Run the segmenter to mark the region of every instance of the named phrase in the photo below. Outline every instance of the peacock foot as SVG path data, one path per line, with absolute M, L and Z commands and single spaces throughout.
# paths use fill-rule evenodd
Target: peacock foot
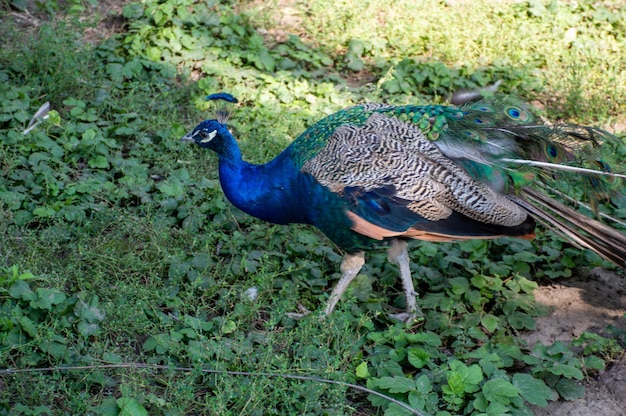
M 413 310 L 397 313 L 396 314 L 388 313 L 387 315 L 390 319 L 401 322 L 407 324 L 412 324 L 416 321 L 420 321 L 424 319 L 424 315 L 419 307 Z
M 289 312 L 285 314 L 290 318 L 295 319 L 301 319 L 308 315 L 313 313 L 301 304 L 299 302 L 297 306 L 300 312 Z

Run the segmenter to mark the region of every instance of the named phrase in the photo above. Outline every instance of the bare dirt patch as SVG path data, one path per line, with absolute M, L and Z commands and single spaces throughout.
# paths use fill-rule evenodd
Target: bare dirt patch
M 622 329 L 626 329 L 626 280 L 622 274 L 602 269 L 594 269 L 586 276 L 578 277 L 556 284 L 541 286 L 534 293 L 536 300 L 552 309 L 549 315 L 537 319 L 537 330 L 527 333 L 524 337 L 531 346 L 538 342 L 550 344 L 556 341 L 568 342 L 577 337 L 585 331 L 601 333 L 610 325 Z M 552 402 L 545 408 L 533 407 L 536 416 L 558 415 L 581 416 L 626 416 L 626 357 L 622 357 L 609 365 L 594 378 L 585 380 L 586 396 L 578 400 L 566 402 Z

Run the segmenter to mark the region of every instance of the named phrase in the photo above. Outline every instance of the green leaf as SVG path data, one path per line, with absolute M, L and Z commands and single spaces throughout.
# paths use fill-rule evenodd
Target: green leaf
M 472 384 L 476 385 L 482 381 L 483 377 L 482 370 L 477 364 L 473 364 L 469 366 L 467 366 L 463 363 L 459 361 L 451 361 L 450 364 L 450 368 L 455 372 L 461 375 L 465 383 Z
M 69 355 L 69 348 L 63 344 L 58 342 L 42 341 L 40 345 L 41 350 L 49 354 L 53 357 L 60 359 L 65 357 Z
M 356 367 L 355 371 L 357 379 L 358 378 L 367 378 L 369 377 L 369 373 L 368 369 L 367 362 L 364 361 Z
M 184 315 L 182 320 L 186 325 L 195 330 L 205 331 L 209 331 L 214 327 L 214 322 L 210 321 L 208 322 L 198 318 L 187 315 Z M 206 256 L 202 256 L 203 259 L 206 259 Z M 198 268 L 197 266 L 196 264 L 196 268 Z
M 110 397 L 106 398 L 96 407 L 93 409 L 97 412 L 96 414 L 100 416 L 118 416 L 119 412 L 118 409 L 119 409 L 117 404 L 115 398 Z
M 518 280 L 519 285 L 521 290 L 526 293 L 531 293 L 538 288 L 538 284 L 535 282 L 525 278 L 521 277 Z
M 74 309 L 75 315 L 81 319 L 89 323 L 98 323 L 102 321 L 106 316 L 103 310 L 99 309 L 99 298 L 96 296 L 94 296 L 87 302 L 80 298 Z
M 507 319 L 510 325 L 514 328 L 519 330 L 524 329 L 534 330 L 536 326 L 536 322 L 533 317 L 523 312 L 515 311 L 507 315 Z
M 74 98 L 69 98 L 65 100 L 64 99 L 63 104 L 67 106 L 74 107 L 84 108 L 86 107 L 86 103 L 84 101 Z
M 0 191 L 0 202 L 4 203 L 11 210 L 17 210 L 21 207 L 22 201 L 27 198 L 24 194 L 17 192 L 6 192 Z
M 480 393 L 478 393 L 474 395 L 474 399 L 472 402 L 472 404 L 476 410 L 483 412 L 487 409 L 489 403 L 486 399 L 484 394 L 479 392 Z
M 40 217 L 49 218 L 53 217 L 56 213 L 57 212 L 53 209 L 48 207 L 38 207 L 33 210 L 33 215 Z
M 414 413 L 405 408 L 402 407 L 394 403 L 391 403 L 387 408 L 384 413 L 385 416 L 407 416 L 414 415 Z
M 206 343 L 193 340 L 188 343 L 187 348 L 187 353 L 189 357 L 192 361 L 199 362 L 207 361 L 212 356 L 211 350 L 207 347 Z
M 33 301 L 36 297 L 35 293 L 31 290 L 29 284 L 22 280 L 18 280 L 11 286 L 9 290 L 9 294 L 12 298 L 17 299 L 21 299 L 29 301 Z
M 469 280 L 463 277 L 454 277 L 456 278 L 448 279 L 448 280 L 452 287 L 452 291 L 455 295 L 459 295 L 465 293 L 466 293 L 469 288 Z
M 225 320 L 222 326 L 222 333 L 225 334 L 229 334 L 234 332 L 237 328 L 237 326 L 235 322 L 231 320 Z
M 104 352 L 102 358 L 103 360 L 108 363 L 123 363 L 125 358 L 118 354 L 111 352 Z
M 419 348 L 414 347 L 409 349 L 407 357 L 410 364 L 414 367 L 420 369 L 424 367 L 430 360 L 430 356 L 426 350 Z
M 97 335 L 100 329 L 98 324 L 81 321 L 77 324 L 77 328 L 80 334 L 86 337 L 88 336 Z
M 16 225 L 21 226 L 27 225 L 33 218 L 34 217 L 32 213 L 28 211 L 24 210 L 20 210 L 16 212 L 15 211 L 13 219 Z
M 536 253 L 528 251 L 522 251 L 514 254 L 513 257 L 515 260 L 526 263 L 533 263 L 537 262 L 540 258 L 539 257 Z
M 510 404 L 510 398 L 518 396 L 521 391 L 507 380 L 502 378 L 492 379 L 483 384 L 482 391 L 488 401 L 495 402 L 506 405 Z
M 416 380 L 415 381 L 416 388 L 419 394 L 425 394 L 431 392 L 433 388 L 432 384 L 428 375 L 424 374 L 423 374 Z
M 184 194 L 184 189 L 181 183 L 174 181 L 168 181 L 163 183 L 162 183 L 157 186 L 160 191 L 167 195 L 171 197 L 176 197 Z
M 145 51 L 147 58 L 153 61 L 159 61 L 161 58 L 161 49 L 155 46 L 152 46 L 145 49 L 147 50 Z
M 94 142 L 97 135 L 97 131 L 92 128 L 88 128 L 90 129 L 85 130 L 83 134 L 82 135 L 82 139 L 81 144 L 86 145 L 92 145 Z
M 407 334 L 406 337 L 407 340 L 412 343 L 422 343 L 430 346 L 437 347 L 441 346 L 442 342 L 441 338 L 438 334 L 431 332 L 423 331 L 425 332 L 421 332 L 414 334 Z
M 28 158 L 28 162 L 30 165 L 35 167 L 37 165 L 42 161 L 46 162 L 50 160 L 52 158 L 47 154 L 49 153 L 39 152 L 33 152 Z
M 490 332 L 494 332 L 498 327 L 500 321 L 498 317 L 495 316 L 490 314 L 486 314 L 486 315 L 481 316 L 481 323 L 485 329 Z
M 144 351 L 152 351 L 156 349 L 159 344 L 159 343 L 156 337 L 151 336 L 146 339 L 147 340 L 143 343 L 142 347 Z
M 553 344 L 546 347 L 546 351 L 549 355 L 553 357 L 558 356 L 570 356 L 573 354 L 572 353 L 566 344 L 561 341 L 558 341 Z
M 604 360 L 594 355 L 586 357 L 584 357 L 583 360 L 584 367 L 588 369 L 601 370 L 605 369 L 605 364 Z
M 66 295 L 63 293 L 55 289 L 42 288 L 38 288 L 36 292 L 37 296 L 36 300 L 30 302 L 31 307 L 40 309 L 51 310 L 52 306 L 60 304 L 66 300 Z
M 48 115 L 48 123 L 58 126 L 62 125 L 61 124 L 61 118 L 59 113 L 55 110 L 51 110 Z
M 148 412 L 137 400 L 133 398 L 122 397 L 117 400 L 117 404 L 120 409 L 118 416 L 147 416 Z
M 584 397 L 585 391 L 585 387 L 579 384 L 573 380 L 564 378 L 559 380 L 555 386 L 556 390 L 563 399 L 568 400 L 576 400 Z
M 446 400 L 459 401 L 467 393 L 473 393 L 481 389 L 478 385 L 483 380 L 483 374 L 481 369 L 476 363 L 468 367 L 463 363 L 459 361 L 453 361 L 449 363 L 451 370 L 447 372 L 447 378 L 446 385 L 442 386 L 442 391 L 448 396 Z
M 485 412 L 487 416 L 501 416 L 510 415 L 510 406 L 506 406 L 496 402 L 491 402 L 487 407 Z
M 573 378 L 579 380 L 583 380 L 584 376 L 581 370 L 571 365 L 557 363 L 553 366 L 547 369 L 550 373 L 557 375 L 561 375 L 567 378 Z
M 37 338 L 38 336 L 38 330 L 36 326 L 33 321 L 29 318 L 25 316 L 19 316 L 18 319 L 21 328 L 29 335 L 33 338 Z
M 109 167 L 109 163 L 106 157 L 101 155 L 98 155 L 93 158 L 89 159 L 88 163 L 89 167 L 94 168 L 96 168 L 105 169 Z
M 122 74 L 123 66 L 119 63 L 109 63 L 106 70 L 107 72 L 113 80 L 120 81 L 123 79 Z
M 482 275 L 476 275 L 471 278 L 470 281 L 474 287 L 479 288 L 479 289 L 487 286 L 487 279 Z
M 375 383 L 379 388 L 387 390 L 391 393 L 405 393 L 413 391 L 416 391 L 415 381 L 411 379 L 404 377 L 381 377 L 383 378 L 374 379 Z
M 346 54 L 346 59 L 347 67 L 353 71 L 357 72 L 362 70 L 364 67 L 364 62 L 361 58 L 357 56 L 352 54 L 348 54 L 347 56 Z
M 270 55 L 269 51 L 265 48 L 263 48 L 259 53 L 258 58 L 260 65 L 256 65 L 261 69 L 264 69 L 270 71 L 274 71 L 275 67 L 275 59 Z
M 437 402 L 438 398 L 437 393 L 433 392 L 433 386 L 430 380 L 430 375 L 424 374 L 415 380 L 416 391 L 409 392 L 408 399 L 410 405 L 415 409 L 425 409 L 428 404 L 433 404 Z
M 439 249 L 437 245 L 433 243 L 425 243 L 427 242 L 419 244 L 420 245 L 418 249 L 420 253 L 427 257 L 435 257 Z
M 537 379 L 528 374 L 522 373 L 516 373 L 512 379 L 512 384 L 519 389 L 522 398 L 531 404 L 543 407 L 547 406 L 547 401 L 557 400 L 558 396 L 555 391 L 548 387 L 543 380 Z
M 153 17 L 155 25 L 159 26 L 164 19 L 164 15 L 160 10 L 156 10 L 153 15 Z

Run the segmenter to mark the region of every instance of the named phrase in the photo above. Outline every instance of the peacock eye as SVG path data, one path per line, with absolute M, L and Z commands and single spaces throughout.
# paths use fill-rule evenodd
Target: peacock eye
M 198 134 L 199 134 L 201 139 L 200 142 L 205 143 L 209 142 L 210 141 L 216 136 L 217 132 L 216 130 L 210 131 L 212 132 L 208 132 L 205 130 L 200 130 Z

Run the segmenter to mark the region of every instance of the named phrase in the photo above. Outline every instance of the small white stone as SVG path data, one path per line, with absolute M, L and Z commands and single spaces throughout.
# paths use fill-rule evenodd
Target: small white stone
M 244 297 L 248 299 L 249 301 L 254 302 L 258 296 L 258 288 L 253 286 L 253 287 L 248 288 L 244 293 Z

